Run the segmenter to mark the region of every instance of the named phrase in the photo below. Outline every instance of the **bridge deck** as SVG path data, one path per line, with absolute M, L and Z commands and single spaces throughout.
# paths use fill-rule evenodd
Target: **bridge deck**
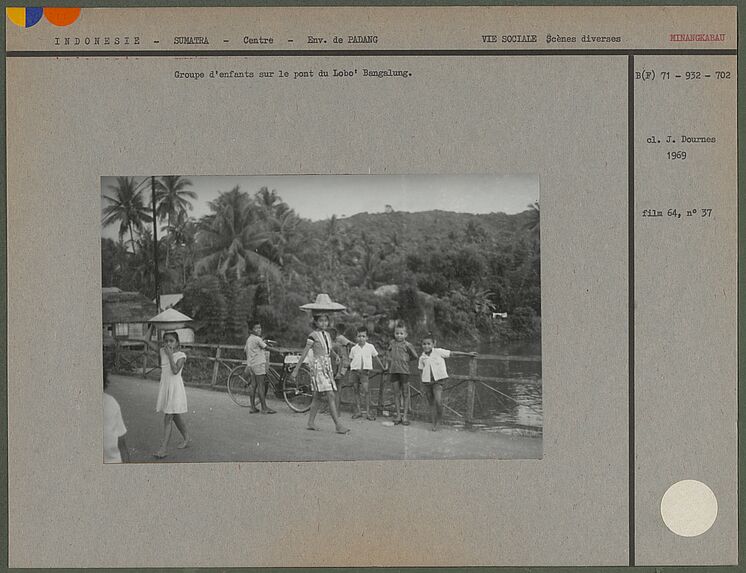
M 429 424 L 414 420 L 410 426 L 386 426 L 381 423 L 391 418 L 379 418 L 375 421 L 351 420 L 349 412 L 342 412 L 343 421 L 352 431 L 346 435 L 337 435 L 329 414 L 321 414 L 317 419 L 318 433 L 306 430 L 307 414 L 295 414 L 282 401 L 270 400 L 270 404 L 278 413 L 274 415 L 249 414 L 248 409 L 236 406 L 225 393 L 207 389 L 187 387 L 189 412 L 185 417 L 188 429 L 194 440 L 193 446 L 184 450 L 176 449 L 180 437 L 175 427 L 166 461 L 178 462 L 370 460 L 459 459 L 491 459 L 541 458 L 542 452 L 542 438 L 509 436 L 501 433 L 476 432 L 444 426 L 439 432 L 431 432 Z M 108 391 L 119 402 L 128 431 L 126 438 L 132 462 L 146 462 L 155 461 L 151 454 L 158 449 L 162 430 L 162 415 L 154 412 L 159 382 L 133 377 L 111 375 Z

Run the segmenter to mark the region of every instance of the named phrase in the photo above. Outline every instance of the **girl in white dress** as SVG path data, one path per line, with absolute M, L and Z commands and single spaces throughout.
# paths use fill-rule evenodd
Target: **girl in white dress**
M 168 444 L 171 434 L 173 422 L 183 436 L 183 442 L 177 447 L 184 448 L 189 446 L 191 441 L 186 428 L 182 415 L 188 411 L 185 389 L 181 373 L 186 359 L 186 354 L 180 350 L 179 340 L 176 332 L 169 332 L 164 335 L 164 344 L 160 351 L 161 376 L 156 408 L 156 412 L 164 412 L 163 438 L 161 446 L 154 456 L 159 459 L 166 457 Z

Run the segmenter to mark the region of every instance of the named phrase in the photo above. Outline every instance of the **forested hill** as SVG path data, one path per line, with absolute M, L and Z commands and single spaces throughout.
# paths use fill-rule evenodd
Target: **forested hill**
M 362 233 L 373 240 L 389 240 L 393 239 L 405 244 L 418 245 L 424 242 L 432 242 L 435 249 L 442 241 L 453 240 L 454 234 L 472 242 L 488 241 L 505 242 L 512 236 L 532 226 L 535 218 L 535 213 L 532 209 L 513 215 L 503 213 L 475 214 L 436 210 L 415 212 L 396 211 L 384 213 L 360 213 L 338 220 L 341 229 Z M 323 233 L 329 227 L 329 220 L 313 222 L 313 227 Z
M 509 215 L 504 213 L 474 214 L 439 211 L 414 212 L 359 213 L 343 219 L 333 218 L 308 224 L 309 243 L 321 249 L 310 274 L 317 268 L 321 273 L 319 284 L 350 307 L 371 314 L 403 318 L 409 323 L 433 329 L 446 338 L 461 337 L 477 340 L 485 337 L 530 336 L 540 327 L 537 319 L 540 315 L 540 264 L 539 209 L 537 204 L 518 214 Z M 399 294 L 390 299 L 373 294 L 383 285 L 397 285 Z M 492 320 L 492 312 L 507 313 L 511 318 L 508 328 Z M 433 313 L 425 326 L 423 322 L 431 305 Z

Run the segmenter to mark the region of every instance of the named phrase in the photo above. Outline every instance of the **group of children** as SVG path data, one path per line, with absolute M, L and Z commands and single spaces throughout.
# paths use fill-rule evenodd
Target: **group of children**
M 382 362 L 374 345 L 368 342 L 368 330 L 364 327 L 358 328 L 354 345 L 342 335 L 329 334 L 330 320 L 328 314 L 315 314 L 313 318 L 313 330 L 309 335 L 304 351 L 291 375 L 296 377 L 308 353 L 312 352 L 313 358 L 310 365 L 313 395 L 307 429 L 316 430 L 315 420 L 322 398 L 328 402 L 330 413 L 335 423 L 337 433 L 346 433 L 350 430 L 342 425 L 338 414 L 339 404 L 338 381 L 342 381 L 349 371 L 349 380 L 354 390 L 355 404 L 353 419 L 364 417 L 369 420 L 376 420 L 370 405 L 369 379 L 372 373 L 375 360 L 382 371 L 388 373 L 394 390 L 395 424 L 409 425 L 410 403 L 409 379 L 410 373 L 410 361 L 417 360 L 423 388 L 431 410 L 432 431 L 437 431 L 443 418 L 442 389 L 448 378 L 445 359 L 454 356 L 476 356 L 476 354 L 435 348 L 433 335 L 428 335 L 422 339 L 422 353 L 418 355 L 413 345 L 407 341 L 407 329 L 399 322 L 394 329 L 394 340 L 390 342 Z M 336 355 L 336 374 L 331 355 Z
M 370 399 L 369 382 L 375 362 L 383 372 L 387 372 L 393 387 L 396 413 L 394 423 L 408 426 L 410 413 L 410 392 L 409 388 L 410 362 L 417 359 L 424 393 L 430 406 L 433 431 L 437 431 L 443 417 L 442 390 L 448 378 L 445 360 L 452 356 L 477 356 L 472 352 L 451 351 L 435 347 L 435 340 L 431 334 L 422 339 L 422 353 L 418 354 L 407 338 L 407 328 L 399 322 L 394 329 L 394 339 L 389 343 L 382 362 L 376 347 L 368 341 L 368 331 L 365 327 L 358 328 L 355 345 L 342 335 L 330 330 L 331 322 L 328 312 L 313 313 L 312 330 L 295 368 L 290 375 L 295 379 L 307 356 L 312 355 L 309 364 L 313 394 L 307 426 L 307 430 L 319 430 L 315 422 L 322 401 L 327 402 L 337 433 L 345 434 L 351 431 L 342 424 L 339 413 L 339 386 L 347 375 L 354 391 L 355 403 L 353 419 L 364 418 L 375 421 Z M 182 374 L 187 355 L 181 351 L 177 332 L 166 332 L 160 352 L 161 378 L 155 411 L 164 413 L 161 447 L 152 455 L 159 459 L 166 457 L 173 424 L 177 427 L 183 438 L 178 448 L 185 448 L 192 444 L 183 416 L 188 410 Z M 275 414 L 266 402 L 266 370 L 269 346 L 262 336 L 262 324 L 254 323 L 245 345 L 246 363 L 246 375 L 255 380 L 251 397 L 251 413 Z M 116 455 L 122 444 L 116 440 L 127 432 L 111 401 L 104 396 L 105 419 L 112 419 L 111 428 L 105 427 L 105 457 L 108 444 L 110 461 L 118 461 L 125 457 Z M 258 392 L 261 409 L 257 408 L 255 400 Z M 107 430 L 111 436 L 107 444 Z

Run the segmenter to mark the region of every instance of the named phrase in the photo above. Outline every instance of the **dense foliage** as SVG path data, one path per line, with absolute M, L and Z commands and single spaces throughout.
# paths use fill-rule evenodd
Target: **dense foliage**
M 159 226 L 158 261 L 161 293 L 184 292 L 179 309 L 194 318 L 199 341 L 207 342 L 242 343 L 247 334 L 247 319 L 262 321 L 266 333 L 287 345 L 302 343 L 310 318 L 297 308 L 323 291 L 347 306 L 350 311 L 337 318 L 337 326 L 351 338 L 357 325 L 367 324 L 375 339 L 388 338 L 394 320 L 406 322 L 413 340 L 432 330 L 442 344 L 465 348 L 479 341 L 534 337 L 540 332 L 540 252 L 538 203 L 519 214 L 469 214 L 439 211 L 367 213 L 315 222 L 300 218 L 276 191 L 262 188 L 252 196 L 236 187 L 209 203 L 210 214 L 198 220 L 189 217 L 190 199 L 197 198 L 188 179 L 171 176 L 158 179 L 156 197 Z M 150 204 L 150 181 L 121 178 L 105 192 L 103 225 L 117 225 L 120 240 L 102 239 L 102 284 L 155 297 L 152 220 L 144 205 Z M 506 320 L 493 313 L 507 313 Z

